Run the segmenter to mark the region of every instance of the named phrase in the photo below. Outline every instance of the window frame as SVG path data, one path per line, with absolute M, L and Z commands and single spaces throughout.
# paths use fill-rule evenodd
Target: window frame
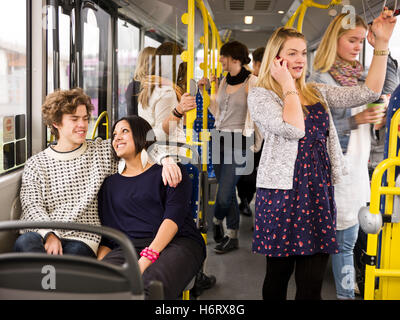
M 25 34 L 26 37 L 25 42 L 25 54 L 26 60 L 25 89 L 26 93 L 25 108 L 25 148 L 26 153 L 25 156 L 25 160 L 22 164 L 18 165 L 16 163 L 17 156 L 15 153 L 15 165 L 11 168 L 0 172 L 0 178 L 1 178 L 17 171 L 24 167 L 26 162 L 32 155 L 32 81 L 31 83 L 32 75 L 32 11 L 33 13 L 31 0 L 26 0 L 25 2 L 26 14 L 25 19 L 26 23 Z M 15 144 L 14 149 L 16 149 L 16 145 L 18 141 L 22 141 L 24 139 L 16 140 L 16 138 L 14 142 Z M 15 119 L 16 114 L 14 117 L 14 131 L 16 127 Z M 1 152 L 4 152 L 2 147 Z M 1 164 L 3 169 L 4 164 Z M 5 144 L 2 142 L 2 146 Z

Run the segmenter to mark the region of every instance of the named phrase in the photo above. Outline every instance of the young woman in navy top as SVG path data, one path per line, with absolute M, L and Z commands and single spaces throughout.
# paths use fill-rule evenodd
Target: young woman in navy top
M 164 185 L 160 174 L 161 166 L 147 162 L 142 154 L 155 141 L 146 141 L 148 134 L 152 129 L 147 121 L 137 116 L 129 116 L 118 121 L 113 128 L 112 149 L 116 157 L 125 160 L 126 166 L 122 173 L 117 173 L 107 178 L 104 182 L 98 196 L 99 206 L 99 215 L 103 225 L 117 229 L 125 233 L 132 241 L 140 258 L 138 262 L 143 277 L 145 292 L 151 280 L 157 280 L 163 282 L 164 294 L 165 299 L 176 299 L 200 269 L 206 255 L 205 245 L 200 233 L 196 227 L 190 210 L 191 182 L 186 171 L 182 168 L 182 181 L 175 189 Z M 124 261 L 121 249 L 107 239 L 103 239 L 98 252 L 98 258 L 109 263 L 122 264 Z

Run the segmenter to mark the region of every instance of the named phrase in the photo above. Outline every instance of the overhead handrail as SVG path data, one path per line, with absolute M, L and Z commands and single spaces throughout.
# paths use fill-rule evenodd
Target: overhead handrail
M 342 0 L 332 0 L 329 4 L 325 4 L 327 5 L 317 3 L 312 0 L 303 0 L 303 1 L 292 16 L 288 21 L 285 26 L 288 27 L 293 27 L 296 18 L 298 18 L 297 28 L 296 29 L 300 32 L 302 32 L 304 18 L 307 10 L 308 8 L 313 7 L 321 9 L 328 9 L 333 6 L 341 4 Z
M 101 121 L 105 116 L 106 120 L 106 121 L 104 125 L 106 126 L 106 138 L 108 141 L 109 137 L 109 119 L 107 111 L 105 111 L 101 113 L 97 120 L 93 130 L 92 137 L 91 139 L 94 140 L 95 138 L 96 132 L 98 128 L 99 124 L 100 126 Z

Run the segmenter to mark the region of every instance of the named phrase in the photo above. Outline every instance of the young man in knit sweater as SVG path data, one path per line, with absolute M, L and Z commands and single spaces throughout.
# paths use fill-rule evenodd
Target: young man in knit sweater
M 56 138 L 57 144 L 49 147 L 28 160 L 24 170 L 20 195 L 23 213 L 21 219 L 28 221 L 58 221 L 80 223 L 94 225 L 100 225 L 97 204 L 97 194 L 105 178 L 118 170 L 118 164 L 112 156 L 110 141 L 98 139 L 91 141 L 86 141 L 89 120 L 93 107 L 89 96 L 84 93 L 82 89 L 77 89 L 58 91 L 48 95 L 42 108 L 43 120 Z M 22 235 L 15 242 L 15 252 L 45 252 L 56 255 L 71 254 L 96 257 L 100 236 L 84 232 L 61 230 L 39 230 L 21 230 Z M 179 167 L 169 158 L 163 158 L 163 182 L 175 187 L 182 177 Z M 160 159 L 160 154 L 152 157 Z

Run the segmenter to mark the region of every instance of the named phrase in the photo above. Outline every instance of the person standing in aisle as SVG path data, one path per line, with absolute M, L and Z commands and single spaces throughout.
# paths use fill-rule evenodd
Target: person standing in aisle
M 223 71 L 227 72 L 227 76 L 222 80 L 215 95 L 211 96 L 209 109 L 216 119 L 215 124 L 216 130 L 213 137 L 212 150 L 212 160 L 218 183 L 218 188 L 214 212 L 213 224 L 214 239 L 218 244 L 214 249 L 216 253 L 223 254 L 238 249 L 239 245 L 238 237 L 240 216 L 236 193 L 236 185 L 240 177 L 244 172 L 244 168 L 250 156 L 246 151 L 247 140 L 245 136 L 254 131 L 254 125 L 248 113 L 247 102 L 248 91 L 258 78 L 253 75 L 244 66 L 250 62 L 248 49 L 245 45 L 237 41 L 232 41 L 223 45 L 220 50 L 220 60 Z M 199 82 L 199 88 L 206 84 L 207 79 L 203 78 Z M 256 140 L 253 151 L 258 151 L 260 142 Z M 225 218 L 227 227 L 226 234 L 222 223 Z M 245 162 L 239 163 L 238 158 L 245 158 Z M 212 81 L 217 81 L 213 77 Z
M 369 202 L 370 192 L 368 169 L 368 161 L 371 147 L 370 132 L 371 124 L 380 123 L 383 119 L 384 113 L 379 106 L 368 108 L 366 105 L 351 109 L 331 109 L 332 118 L 337 130 L 342 151 L 350 173 L 344 177 L 343 181 L 335 186 L 335 199 L 337 211 L 336 237 L 340 253 L 332 255 L 332 266 L 335 282 L 337 299 L 354 299 L 354 257 L 353 250 L 357 239 L 359 226 L 358 221 L 358 213 L 360 208 Z M 308 81 L 344 87 L 356 86 L 363 82 L 363 68 L 358 59 L 369 27 L 360 16 L 356 16 L 354 28 L 343 28 L 347 14 L 343 13 L 332 20 L 325 33 L 317 50 L 314 65 L 314 72 Z
M 364 85 L 345 87 L 339 87 L 314 83 L 304 83 L 307 67 L 307 45 L 304 35 L 292 28 L 281 27 L 274 32 L 267 44 L 257 84 L 249 93 L 248 103 L 251 116 L 264 136 L 264 144 L 257 177 L 257 186 L 253 251 L 266 256 L 266 273 L 263 286 L 263 298 L 267 300 L 286 299 L 288 280 L 295 269 L 296 299 L 321 299 L 321 292 L 324 275 L 330 254 L 338 253 L 338 246 L 336 238 L 336 210 L 333 185 L 338 183 L 347 172 L 339 140 L 330 110 L 334 108 L 356 107 L 374 101 L 380 96 L 385 76 L 389 41 L 396 21 L 392 11 L 386 10 L 374 21 L 372 29 L 376 38 L 376 48 L 368 75 Z

